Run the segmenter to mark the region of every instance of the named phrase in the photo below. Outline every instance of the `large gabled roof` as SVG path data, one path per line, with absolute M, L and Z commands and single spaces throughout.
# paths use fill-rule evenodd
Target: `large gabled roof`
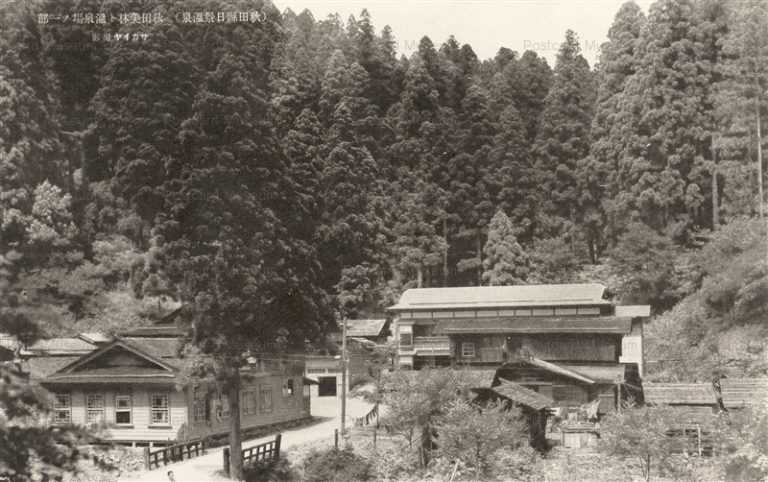
M 151 340 L 151 344 L 145 340 L 137 339 L 129 340 L 118 338 L 89 354 L 81 357 L 59 369 L 45 378 L 42 383 L 172 383 L 176 377 L 177 367 L 172 363 L 176 353 L 172 348 L 179 342 L 175 339 L 161 340 Z M 137 357 L 148 361 L 150 366 L 121 366 L 99 367 L 87 366 L 93 361 L 114 350 L 123 350 L 132 354 Z
M 549 306 L 610 305 L 610 301 L 604 299 L 605 285 L 594 283 L 585 284 L 559 284 L 504 286 L 427 288 L 410 289 L 405 291 L 397 304 L 388 309 L 393 311 L 447 309 L 454 309 Z

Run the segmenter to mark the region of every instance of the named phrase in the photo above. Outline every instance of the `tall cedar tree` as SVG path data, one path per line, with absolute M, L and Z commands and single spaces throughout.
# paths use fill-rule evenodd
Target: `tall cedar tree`
M 702 62 L 707 53 L 706 46 L 697 35 L 700 21 L 693 0 L 661 0 L 651 6 L 647 26 L 641 34 L 640 47 L 636 52 L 639 65 L 635 74 L 628 82 L 625 92 L 626 99 L 621 104 L 621 118 L 627 127 L 622 132 L 624 148 L 618 167 L 615 207 L 618 212 L 612 217 L 624 224 L 632 220 L 638 220 L 659 231 L 666 231 L 679 242 L 688 239 L 692 229 L 709 225 L 708 202 L 710 178 L 705 160 L 710 156 L 711 127 L 710 104 L 707 94 L 712 78 Z
M 593 77 L 587 62 L 582 55 L 576 34 L 569 30 L 558 54 L 554 74 L 554 81 L 546 99 L 537 137 L 533 148 L 536 159 L 536 167 L 542 188 L 539 200 L 542 204 L 544 223 L 536 228 L 540 234 L 564 234 L 569 237 L 574 253 L 577 234 L 577 205 L 579 198 L 577 171 L 577 162 L 589 153 L 589 132 L 595 95 Z
M 487 241 L 483 249 L 485 256 L 483 263 L 484 270 L 482 276 L 483 283 L 487 285 L 496 286 L 523 284 L 527 281 L 530 269 L 530 262 L 527 255 L 517 241 L 512 224 L 508 216 L 502 211 L 498 211 L 494 216 L 489 224 Z
M 514 105 L 509 105 L 501 113 L 498 121 L 499 129 L 494 139 L 492 152 L 492 164 L 498 169 L 495 173 L 499 187 L 497 198 L 497 205 L 502 211 L 510 213 L 513 222 L 524 240 L 531 242 L 533 238 L 534 219 L 538 208 L 534 194 L 538 188 L 530 151 L 530 144 L 527 140 L 525 125 Z
M 449 161 L 445 169 L 445 175 L 449 177 L 446 189 L 452 194 L 447 207 L 449 214 L 455 222 L 453 240 L 457 271 L 463 274 L 464 283 L 480 284 L 482 271 L 482 243 L 487 224 L 494 210 L 494 200 L 498 192 L 497 175 L 498 168 L 490 163 L 493 159 L 490 154 L 496 129 L 490 109 L 488 93 L 480 86 L 474 83 L 463 100 L 455 142 L 456 154 Z
M 168 273 L 179 288 L 180 296 L 187 307 L 190 341 L 214 363 L 217 377 L 228 394 L 230 413 L 239 414 L 240 371 L 248 351 L 276 351 L 303 348 L 306 340 L 317 339 L 324 301 L 315 277 L 319 269 L 310 246 L 296 237 L 286 221 L 296 216 L 302 205 L 294 200 L 293 186 L 288 182 L 290 171 L 273 134 L 268 114 L 267 69 L 270 63 L 280 19 L 277 11 L 268 4 L 261 7 L 267 19 L 259 24 L 233 25 L 186 26 L 183 33 L 192 44 L 205 78 L 193 104 L 191 117 L 183 123 L 179 137 L 184 162 L 177 165 L 178 173 L 162 186 L 166 211 L 158 216 L 158 232 L 164 239 Z M 242 473 L 240 418 L 233 416 L 230 427 L 231 465 L 233 477 L 240 478 Z
M 597 98 L 590 136 L 591 140 L 590 154 L 579 163 L 579 185 L 581 193 L 580 208 L 583 214 L 585 234 L 591 259 L 594 263 L 607 243 L 604 232 L 608 223 L 604 216 L 605 211 L 612 212 L 610 208 L 606 210 L 603 205 L 616 197 L 618 188 L 614 177 L 621 152 L 623 131 L 626 127 L 620 116 L 620 104 L 625 98 L 624 92 L 628 79 L 637 71 L 638 61 L 636 53 L 641 32 L 646 22 L 644 12 L 633 2 L 627 2 L 621 6 L 608 33 L 608 41 L 602 45 L 597 72 Z M 615 243 L 617 233 L 607 232 L 608 238 Z
M 90 181 L 109 180 L 114 194 L 128 201 L 128 206 L 144 221 L 136 226 L 137 232 L 127 234 L 143 248 L 148 247 L 150 230 L 155 216 L 165 210 L 163 185 L 177 174 L 177 160 L 181 158 L 177 136 L 182 124 L 190 115 L 200 73 L 193 63 L 178 25 L 171 23 L 154 26 L 148 39 L 139 45 L 127 42 L 115 42 L 109 52 L 110 56 L 102 71 L 101 87 L 94 97 L 91 106 L 95 119 L 92 135 L 98 147 L 98 155 L 89 161 L 86 171 Z

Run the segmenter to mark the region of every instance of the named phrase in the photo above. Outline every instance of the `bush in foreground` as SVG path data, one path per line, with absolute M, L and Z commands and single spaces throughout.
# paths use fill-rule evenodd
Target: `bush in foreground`
M 261 461 L 244 467 L 244 480 L 247 482 L 290 482 L 299 481 L 300 477 L 296 470 L 290 463 L 287 458 L 283 457 L 275 460 Z
M 352 449 L 348 447 L 341 450 L 333 448 L 325 451 L 316 451 L 309 454 L 304 463 L 304 480 L 308 482 L 325 482 L 329 481 L 340 482 L 352 482 L 374 480 L 373 466 L 369 460 L 354 453 Z

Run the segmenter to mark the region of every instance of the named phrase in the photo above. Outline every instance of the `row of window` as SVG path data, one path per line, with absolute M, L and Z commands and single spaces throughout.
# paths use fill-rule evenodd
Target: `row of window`
M 476 346 L 474 342 L 461 342 L 461 358 L 472 358 L 476 357 Z M 413 338 L 412 333 L 400 333 L 400 347 L 408 347 L 412 346 L 413 342 Z
M 195 421 L 203 421 L 209 419 L 213 407 L 217 419 L 224 419 L 230 416 L 229 400 L 227 394 L 219 394 L 214 406 L 212 407 L 210 397 L 202 389 L 197 388 L 193 389 L 193 417 Z M 273 409 L 273 398 L 272 385 L 262 384 L 257 387 L 249 388 L 241 392 L 241 410 L 243 414 L 248 415 L 256 414 L 260 407 L 261 413 L 270 413 Z M 149 395 L 150 405 L 150 425 L 170 425 L 170 419 L 169 393 L 153 393 Z M 106 422 L 106 412 L 105 395 L 97 393 L 87 393 L 85 399 L 85 414 L 86 424 Z M 115 394 L 114 399 L 115 416 L 114 423 L 119 426 L 128 426 L 133 424 L 133 398 L 131 394 Z M 72 410 L 71 395 L 67 393 L 55 393 L 54 398 L 54 422 L 60 424 L 72 423 Z M 287 379 L 283 385 L 282 394 L 284 398 L 293 397 L 296 393 L 294 379 Z
M 150 425 L 170 425 L 170 419 L 169 393 L 154 393 L 149 395 L 150 405 Z M 105 394 L 90 393 L 85 396 L 85 419 L 87 424 L 106 422 L 106 413 Z M 133 396 L 129 394 L 116 394 L 114 398 L 115 416 L 114 423 L 119 426 L 128 426 L 133 424 Z M 54 422 L 60 424 L 72 423 L 72 410 L 71 395 L 67 393 L 56 393 L 54 403 Z
M 218 419 L 225 419 L 230 417 L 229 397 L 225 394 L 219 394 L 214 401 L 204 389 L 196 387 L 193 391 L 193 418 L 195 422 L 200 422 L 210 420 L 212 411 Z M 242 415 L 253 415 L 259 413 L 270 413 L 273 409 L 273 386 L 269 384 L 261 384 L 256 387 L 249 387 L 241 391 L 240 409 Z M 294 379 L 287 379 L 283 385 L 282 390 L 282 397 L 291 399 L 296 393 Z

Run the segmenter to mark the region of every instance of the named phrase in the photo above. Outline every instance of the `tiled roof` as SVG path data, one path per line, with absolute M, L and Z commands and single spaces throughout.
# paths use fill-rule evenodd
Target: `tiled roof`
M 45 383 L 119 383 L 128 380 L 133 383 L 137 382 L 146 383 L 172 383 L 175 378 L 175 374 L 158 368 L 123 366 L 117 367 L 95 368 L 88 368 L 69 373 L 56 373 L 47 377 Z
M 581 316 L 559 317 L 509 317 L 485 319 L 466 319 L 440 320 L 435 327 L 435 334 L 482 333 L 605 333 L 626 334 L 631 332 L 631 318 L 605 317 L 585 317 Z
M 36 379 L 42 379 L 81 358 L 80 356 L 36 356 L 28 359 L 23 363 L 23 368 L 30 373 L 31 378 Z
M 181 342 L 178 338 L 172 337 L 163 338 L 145 337 L 123 337 L 124 341 L 153 357 L 160 359 L 175 359 L 179 358 L 178 352 Z
M 502 396 L 517 403 L 530 407 L 537 410 L 541 410 L 550 407 L 554 406 L 554 401 L 547 397 L 516 383 L 501 379 L 501 384 L 492 389 Z
M 600 305 L 611 304 L 602 298 L 606 288 L 602 284 L 591 283 L 585 284 L 534 285 L 474 287 L 421 288 L 405 290 L 397 304 L 388 309 L 396 311 L 431 309 L 498 307 L 543 306 Z
M 594 384 L 595 380 L 562 365 L 549 362 L 533 357 L 528 357 L 508 362 L 501 366 L 500 370 L 507 370 L 514 371 L 520 365 L 527 365 L 536 367 L 561 376 L 577 380 L 583 383 L 590 384 Z
M 643 383 L 643 395 L 646 403 L 652 404 L 689 405 L 714 405 L 716 402 L 716 396 L 713 388 L 710 383 Z
M 458 373 L 461 380 L 465 382 L 473 388 L 490 388 L 495 380 L 496 373 L 496 369 L 468 369 L 464 370 L 458 370 Z
M 620 305 L 615 307 L 615 316 L 638 317 L 650 317 L 650 305 Z
M 179 337 L 183 335 L 183 333 L 181 329 L 174 325 L 164 325 L 158 325 L 136 328 L 120 334 L 121 337 Z
M 764 405 L 768 404 L 768 378 L 744 378 L 740 379 L 724 378 L 720 380 L 723 403 L 726 408 L 735 408 L 752 405 Z
M 603 365 L 592 364 L 588 365 L 582 364 L 577 364 L 557 363 L 560 367 L 580 374 L 596 382 L 609 383 L 623 382 L 625 378 L 625 366 L 621 364 Z
M 100 343 L 106 343 L 112 341 L 112 337 L 99 332 L 87 332 L 85 333 L 81 333 L 78 337 L 84 340 L 89 343 L 95 344 Z
M 61 338 L 42 339 L 29 346 L 26 351 L 33 353 L 58 354 L 85 354 L 93 351 L 96 347 L 94 344 L 77 337 L 67 337 Z
M 347 320 L 347 337 L 365 337 L 367 336 L 372 337 L 380 335 L 386 323 L 387 319 L 359 319 L 355 320 Z

